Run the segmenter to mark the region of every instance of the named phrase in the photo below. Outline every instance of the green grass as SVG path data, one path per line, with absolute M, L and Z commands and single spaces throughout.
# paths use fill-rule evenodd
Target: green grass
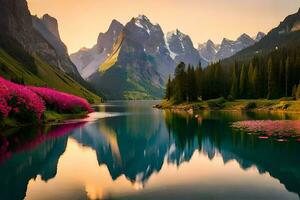
M 70 77 L 59 70 L 52 67 L 43 61 L 38 57 L 34 56 L 37 67 L 38 66 L 37 70 L 37 74 L 34 74 L 27 70 L 25 66 L 9 55 L 2 49 L 0 47 L 0 75 L 6 78 L 6 79 L 10 79 L 15 78 L 24 79 L 25 84 L 29 85 L 40 86 L 45 86 L 53 88 L 63 92 L 70 93 L 87 99 L 91 102 L 100 102 L 102 99 L 85 88 L 75 81 Z
M 43 115 L 44 120 L 43 118 L 44 123 L 63 122 L 62 121 L 73 119 L 78 119 L 86 117 L 88 113 L 87 112 L 83 112 L 75 114 L 64 114 L 58 113 L 54 111 L 45 111 Z
M 118 60 L 119 55 L 123 41 L 124 37 L 123 33 L 122 35 L 119 36 L 113 47 L 113 50 L 110 56 L 106 59 L 104 63 L 99 66 L 99 72 L 102 73 L 106 71 L 112 67 L 114 65 L 115 65 Z
M 58 113 L 54 111 L 45 111 L 43 114 L 43 119 L 42 123 L 44 124 L 55 123 L 59 123 L 63 122 L 67 120 L 75 119 L 79 119 L 87 117 L 88 113 L 87 112 L 83 112 L 74 114 L 68 114 Z M 5 118 L 5 119 L 0 121 L 0 128 L 12 128 L 26 126 L 33 125 L 37 125 L 35 124 L 28 124 L 22 123 L 10 118 Z
M 291 112 L 300 113 L 300 100 L 294 101 L 296 100 L 271 100 L 263 99 L 243 100 L 245 99 L 240 100 L 228 101 L 223 98 L 218 98 L 220 99 L 215 99 L 206 101 L 198 102 L 185 103 L 177 104 L 173 101 L 168 101 L 164 100 L 160 105 L 156 106 L 163 109 L 174 109 L 185 110 L 187 111 L 191 109 L 196 110 L 212 110 L 235 111 L 256 111 L 279 112 Z
M 124 99 L 129 100 L 139 100 L 141 99 L 146 100 L 150 100 L 155 98 L 145 92 L 135 91 L 125 91 L 124 94 Z
M 106 71 L 111 67 L 117 62 L 120 50 L 119 48 L 118 51 L 110 56 L 103 64 L 102 63 L 99 69 L 100 74 L 101 73 Z

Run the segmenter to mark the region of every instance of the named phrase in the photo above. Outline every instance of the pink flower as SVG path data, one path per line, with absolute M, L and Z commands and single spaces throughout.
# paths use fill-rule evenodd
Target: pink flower
M 25 86 L 19 85 L 6 80 L 0 77 L 0 83 L 1 87 L 0 92 L 0 97 L 2 106 L 1 107 L 1 111 L 4 117 L 6 117 L 11 113 L 9 112 L 19 113 L 21 107 L 27 107 L 25 108 L 29 111 L 35 112 L 37 119 L 40 119 L 42 114 L 45 110 L 45 106 L 43 100 L 36 94 L 30 90 Z
M 282 142 L 283 141 L 287 141 L 287 138 L 298 137 L 300 136 L 300 120 L 254 120 L 252 121 L 242 121 L 233 123 L 232 127 L 241 130 L 259 135 L 259 138 L 264 139 L 266 139 L 270 137 L 274 137 L 278 139 L 276 141 Z
M 76 96 L 61 92 L 48 88 L 25 86 L 16 84 L 6 80 L 0 77 L 0 116 L 5 118 L 12 114 L 17 114 L 21 115 L 21 112 L 31 112 L 35 114 L 36 118 L 40 120 L 42 115 L 46 109 L 45 104 L 47 107 L 47 109 L 53 110 L 64 113 L 75 113 L 83 111 L 93 112 L 93 110 L 85 99 Z
M 76 96 L 61 92 L 48 88 L 33 87 L 29 87 L 29 88 L 43 98 L 43 99 L 46 103 L 46 105 L 59 112 L 71 112 L 71 113 L 79 111 L 84 111 L 93 112 L 93 110 L 90 106 L 88 102 L 84 99 Z
M 16 113 L 19 113 L 19 111 L 20 113 L 19 108 L 15 108 L 12 110 Z

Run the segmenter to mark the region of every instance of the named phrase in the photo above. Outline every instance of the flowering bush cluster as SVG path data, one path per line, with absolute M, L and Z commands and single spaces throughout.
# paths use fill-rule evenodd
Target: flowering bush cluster
M 0 85 L 0 119 L 8 116 L 9 112 L 10 112 L 10 108 L 7 103 L 7 101 L 10 97 L 10 93 L 8 89 L 5 85 Z
M 287 140 L 289 138 L 296 138 L 297 141 L 300 141 L 300 120 L 254 120 L 252 121 L 242 121 L 233 123 L 232 127 L 238 129 L 242 130 L 249 133 L 257 135 L 262 139 L 267 139 L 270 137 L 274 137 L 279 141 Z
M 40 96 L 45 102 L 48 109 L 58 111 L 56 112 L 65 113 L 77 113 L 82 111 L 86 111 L 91 112 L 93 111 L 89 104 L 85 99 L 72 95 L 61 92 L 48 88 L 33 87 L 29 87 L 29 88 Z
M 62 113 L 76 113 L 84 111 L 92 112 L 93 111 L 89 104 L 85 99 L 75 96 L 57 91 L 52 89 L 26 86 L 16 84 L 6 80 L 0 77 L 0 120 L 5 118 L 10 117 L 22 122 L 31 122 L 35 120 L 40 120 L 47 106 L 47 110 L 53 110 Z
M 21 85 L 15 84 L 0 77 L 0 109 L 1 117 L 4 118 L 10 116 L 17 119 L 21 121 L 30 121 L 40 119 L 45 109 L 44 101 L 35 93 L 26 87 Z

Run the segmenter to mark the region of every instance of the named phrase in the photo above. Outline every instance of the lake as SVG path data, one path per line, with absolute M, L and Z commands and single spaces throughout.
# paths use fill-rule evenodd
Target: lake
M 151 108 L 157 101 L 134 101 L 130 102 L 109 102 L 95 107 L 97 113 L 92 114 L 88 119 L 69 122 L 65 124 L 42 127 L 26 127 L 15 130 L 1 130 L 0 157 L 0 200 L 11 200 L 26 199 L 31 200 L 52 199 L 168 199 L 299 199 L 300 193 L 300 148 L 299 135 L 291 133 L 285 141 L 270 137 L 261 137 L 257 134 L 237 129 L 231 126 L 233 122 L 248 120 L 286 120 L 297 119 L 298 115 L 278 114 L 261 114 L 234 112 L 200 112 L 198 118 L 181 113 L 174 113 Z

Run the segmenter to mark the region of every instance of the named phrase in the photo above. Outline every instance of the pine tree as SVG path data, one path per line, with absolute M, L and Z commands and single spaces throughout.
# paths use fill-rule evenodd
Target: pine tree
M 215 97 L 224 97 L 225 95 L 225 88 L 224 81 L 225 83 L 224 77 L 224 73 L 222 69 L 222 67 L 219 61 L 218 63 L 216 63 L 215 67 L 214 76 L 213 80 L 214 80 L 216 84 L 215 85 Z
M 200 64 L 196 69 L 195 72 L 196 85 L 197 91 L 197 98 L 198 98 L 202 99 L 203 95 L 203 71 Z
M 254 96 L 254 91 L 255 93 L 254 88 L 254 68 L 252 63 L 251 61 L 249 65 L 248 76 L 248 88 L 247 95 L 249 98 L 253 98 Z
M 197 98 L 197 92 L 196 83 L 195 72 L 193 67 L 189 65 L 187 71 L 187 101 L 195 101 Z
M 176 100 L 177 102 L 197 100 L 200 96 L 203 99 L 210 99 L 222 96 L 231 96 L 234 98 L 268 98 L 272 99 L 292 95 L 299 98 L 298 84 L 300 83 L 300 45 L 295 43 L 295 46 L 291 45 L 273 52 L 267 55 L 263 54 L 257 54 L 252 60 L 240 60 L 240 66 L 236 63 L 232 66 L 228 66 L 228 62 L 215 63 L 210 65 L 203 70 L 200 65 L 195 69 L 190 66 L 187 70 L 184 63 L 180 63 L 176 68 L 173 80 L 169 78 L 166 88 L 166 98 L 170 98 Z
M 269 58 L 268 63 L 268 99 L 273 99 L 277 97 L 277 93 L 276 89 L 277 91 L 276 84 L 276 75 L 274 67 L 272 60 L 272 58 Z
M 239 80 L 238 82 L 237 69 L 237 64 L 235 64 L 234 68 L 233 66 L 232 79 L 231 90 L 230 94 L 234 99 L 238 98 L 238 87 L 239 83 L 238 85 Z
M 289 57 L 287 57 L 285 64 L 285 95 L 287 98 L 288 94 L 288 89 L 289 75 L 289 66 L 290 60 L 289 62 Z
M 176 67 L 175 72 L 175 80 L 174 78 L 175 83 L 174 96 L 176 101 L 181 102 L 186 101 L 187 94 L 186 96 L 187 90 L 186 74 L 185 69 L 185 63 L 182 62 Z
M 240 97 L 243 98 L 247 98 L 247 91 L 248 93 L 247 84 L 247 73 L 245 65 L 243 65 L 241 71 L 240 79 L 239 83 L 239 87 Z
M 300 84 L 299 84 L 296 91 L 296 98 L 297 100 L 300 99 Z
M 169 101 L 171 99 L 172 95 L 172 84 L 171 77 L 170 75 L 166 86 L 166 93 L 165 98 Z
M 260 96 L 259 91 L 259 87 L 263 87 L 260 85 L 259 78 L 259 71 L 258 67 L 255 67 L 253 73 L 252 79 L 253 85 L 253 90 L 252 95 L 254 98 L 258 98 Z
M 294 85 L 292 89 L 292 98 L 293 96 L 296 100 L 297 87 L 297 85 Z

